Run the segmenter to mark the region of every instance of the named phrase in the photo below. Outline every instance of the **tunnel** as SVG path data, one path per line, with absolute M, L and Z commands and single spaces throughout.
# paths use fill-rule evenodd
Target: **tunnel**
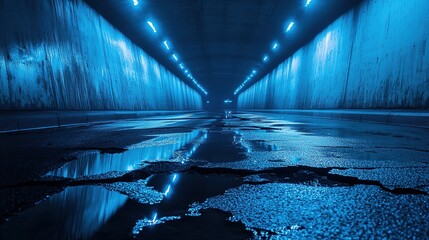
M 425 0 L 0 0 L 0 239 L 353 239 L 429 239 L 429 2 Z

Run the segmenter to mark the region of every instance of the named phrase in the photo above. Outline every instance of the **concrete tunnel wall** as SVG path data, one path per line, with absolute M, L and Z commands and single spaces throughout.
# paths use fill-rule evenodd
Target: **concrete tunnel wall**
M 0 0 L 0 110 L 173 110 L 202 109 L 202 100 L 201 95 L 167 70 L 113 27 L 103 18 L 81 0 L 66 0 L 62 1 L 52 0 L 41 1 L 15 0 Z
M 242 109 L 258 109 L 263 108 L 286 109 L 326 109 L 349 108 L 429 108 L 429 23 L 428 19 L 429 7 L 429 1 L 425 0 L 369 0 L 336 20 L 307 45 L 300 49 L 266 76 L 238 96 L 238 107 Z

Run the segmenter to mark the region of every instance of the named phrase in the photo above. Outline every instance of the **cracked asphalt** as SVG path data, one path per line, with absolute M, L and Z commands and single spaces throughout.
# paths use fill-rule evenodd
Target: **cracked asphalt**
M 130 120 L 78 127 L 7 134 L 0 134 L 0 158 L 2 174 L 0 180 L 0 239 L 220 239 L 317 239 L 321 238 L 340 239 L 382 238 L 387 239 L 429 239 L 429 129 L 275 114 L 226 111 L 222 113 L 201 113 Z

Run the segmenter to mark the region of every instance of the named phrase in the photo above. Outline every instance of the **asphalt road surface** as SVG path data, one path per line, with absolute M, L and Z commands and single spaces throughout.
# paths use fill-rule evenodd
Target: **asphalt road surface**
M 0 239 L 213 239 L 311 239 L 315 238 L 352 239 L 384 238 L 393 239 L 429 239 L 429 129 L 275 114 L 236 112 L 221 113 L 199 113 L 114 122 L 87 126 L 16 133 L 0 134 L 0 160 L 1 164 L 0 193 Z

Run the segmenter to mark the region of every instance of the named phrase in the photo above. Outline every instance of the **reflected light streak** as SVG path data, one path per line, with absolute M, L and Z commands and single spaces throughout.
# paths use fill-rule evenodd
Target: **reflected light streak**
M 150 26 L 154 33 L 158 32 L 157 31 L 154 25 L 151 21 L 147 21 L 147 24 Z
M 167 41 L 164 41 L 163 43 L 166 49 L 169 50 L 170 50 L 170 48 Z
M 165 192 L 164 193 L 165 196 L 167 196 L 170 191 L 171 187 L 171 185 L 168 185 L 168 186 Z
M 291 22 L 290 22 L 286 30 L 286 32 L 288 32 L 292 29 L 295 24 L 293 21 Z
M 275 43 L 272 48 L 272 50 L 274 50 L 279 46 L 277 45 L 279 44 Z

